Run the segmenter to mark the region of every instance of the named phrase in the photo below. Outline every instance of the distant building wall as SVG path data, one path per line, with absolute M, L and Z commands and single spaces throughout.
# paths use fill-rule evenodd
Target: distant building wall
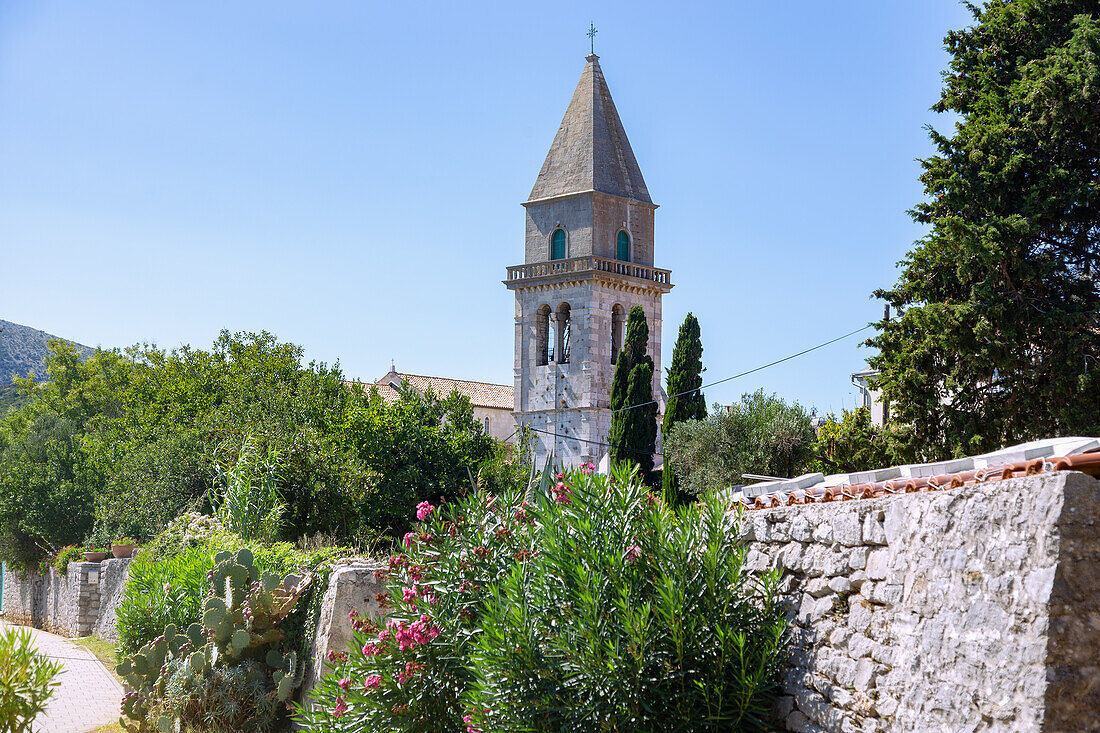
M 516 428 L 514 417 L 510 408 L 493 408 L 474 406 L 473 413 L 475 421 L 487 428 L 489 435 L 498 440 L 512 442 Z

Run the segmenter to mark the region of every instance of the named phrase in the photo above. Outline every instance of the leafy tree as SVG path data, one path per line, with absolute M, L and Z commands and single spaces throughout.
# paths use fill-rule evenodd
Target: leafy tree
M 116 415 L 124 408 L 120 398 L 132 375 L 132 365 L 117 352 L 98 351 L 85 361 L 74 347 L 57 340 L 48 345 L 52 353 L 47 370 L 51 380 L 40 385 L 31 379 L 16 379 L 24 401 L 0 421 L 0 558 L 21 566 L 30 566 L 59 547 L 81 541 L 92 527 L 95 496 L 103 481 L 91 464 L 84 437 L 91 424 L 104 416 Z
M 680 328 L 674 349 L 667 379 L 667 390 L 668 398 L 662 426 L 662 435 L 667 436 L 675 425 L 690 419 L 700 420 L 706 417 L 707 412 L 705 399 L 701 390 L 703 368 L 701 358 L 703 350 L 698 320 L 689 312 Z M 678 501 L 683 499 L 678 490 L 678 482 L 666 454 L 662 473 L 663 491 L 666 501 Z
M 902 312 L 898 320 L 877 324 L 881 332 L 868 342 L 881 351 L 870 363 L 882 372 L 877 381 L 897 421 L 911 427 L 913 446 L 925 457 L 977 452 L 1028 439 L 1064 434 L 1096 434 L 1100 429 L 1100 292 L 1097 285 L 1100 247 L 1100 13 L 1094 0 L 993 0 L 980 7 L 971 5 L 976 25 L 949 34 L 945 41 L 952 58 L 936 111 L 960 115 L 952 137 L 929 131 L 938 153 L 922 161 L 926 200 L 915 207 L 911 216 L 932 229 L 905 258 L 900 279 L 892 289 L 875 292 Z
M 649 477 L 653 468 L 653 455 L 656 449 L 656 422 L 657 406 L 652 394 L 653 360 L 647 353 L 649 330 L 643 308 L 635 305 L 629 312 L 623 346 L 618 355 L 611 389 L 610 406 L 613 412 L 609 438 L 609 451 L 612 462 L 630 461 L 640 466 L 642 476 Z
M 102 542 L 121 535 L 151 538 L 186 508 L 208 509 L 208 490 L 218 481 L 218 456 L 239 455 L 244 447 L 279 458 L 277 485 L 266 485 L 285 507 L 282 536 L 292 539 L 320 533 L 339 541 L 373 541 L 380 530 L 402 533 L 417 502 L 452 497 L 481 476 L 486 483 L 515 483 L 517 473 L 503 469 L 498 445 L 474 418 L 470 400 L 456 393 L 443 397 L 405 389 L 394 403 L 387 403 L 375 392 L 345 383 L 339 369 L 316 363 L 302 364 L 300 346 L 277 342 L 271 334 L 222 333 L 210 351 L 184 347 L 168 352 L 146 345 L 119 352 L 99 352 L 83 363 L 72 348 L 56 344 L 48 383 L 39 386 L 25 379 L 26 403 L 0 420 L 0 558 L 29 565 L 58 547 L 92 537 Z M 494 463 L 483 475 L 479 469 L 487 462 Z
M 832 414 L 818 430 L 813 453 L 820 464 L 819 469 L 825 473 L 863 471 L 905 463 L 914 459 L 903 452 L 906 444 L 904 437 L 897 434 L 898 428 L 894 426 L 879 426 L 872 423 L 869 408 L 861 407 L 851 411 L 844 410 L 839 421 Z
M 665 440 L 664 449 L 666 456 L 671 456 L 674 468 L 687 493 L 696 494 L 709 489 L 719 489 L 742 483 L 742 473 L 753 473 L 782 477 L 792 477 L 805 471 L 810 465 L 815 437 L 810 415 L 797 403 L 789 404 L 775 395 L 767 395 L 762 389 L 750 394 L 743 394 L 739 403 L 726 407 L 716 404 L 709 416 L 702 420 L 689 420 L 675 426 Z

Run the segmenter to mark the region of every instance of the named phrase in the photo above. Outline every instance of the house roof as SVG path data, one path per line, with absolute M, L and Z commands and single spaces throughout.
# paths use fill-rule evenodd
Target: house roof
M 487 408 L 512 410 L 514 406 L 514 386 L 402 373 L 392 370 L 374 383 L 383 399 L 389 402 L 397 400 L 399 396 L 398 388 L 405 382 L 422 393 L 430 388 L 436 395 L 444 397 L 455 391 L 469 398 L 474 406 Z
M 530 201 L 583 192 L 596 191 L 652 204 L 649 193 L 598 62 L 599 57 L 593 54 L 587 57 L 587 62 L 570 103 L 529 197 Z
M 856 499 L 876 498 L 893 494 L 945 490 L 971 484 L 1060 470 L 1076 470 L 1100 477 L 1100 438 L 1067 437 L 1033 441 L 977 456 L 940 462 L 899 466 L 862 472 L 824 476 L 820 473 L 808 474 L 791 479 L 753 484 L 734 492 L 734 498 L 749 509 L 756 509 Z

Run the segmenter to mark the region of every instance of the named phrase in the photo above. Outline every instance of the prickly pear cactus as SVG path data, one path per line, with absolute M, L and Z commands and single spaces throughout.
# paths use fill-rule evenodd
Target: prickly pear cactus
M 215 557 L 216 566 L 206 575 L 212 591 L 203 608 L 202 625 L 194 624 L 183 633 L 170 623 L 161 636 L 118 664 L 117 671 L 135 691 L 125 696 L 122 705 L 125 729 L 141 733 L 169 733 L 187 728 L 191 722 L 219 720 L 226 729 L 247 730 L 278 716 L 302 682 L 303 671 L 293 650 L 283 654 L 284 633 L 279 626 L 312 582 L 312 574 L 307 574 L 293 585 L 270 573 L 262 573 L 255 565 L 252 553 L 245 548 L 236 553 L 222 552 Z M 250 704 L 242 704 L 241 696 L 255 696 Z

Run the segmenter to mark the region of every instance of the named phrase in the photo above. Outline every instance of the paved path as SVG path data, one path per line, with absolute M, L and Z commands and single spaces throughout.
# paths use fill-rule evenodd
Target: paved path
M 56 688 L 43 713 L 34 722 L 33 733 L 84 733 L 118 720 L 120 702 L 124 693 L 122 687 L 91 652 L 65 638 L 36 629 L 30 629 L 34 637 L 34 644 L 39 651 L 62 663 L 66 669 L 57 677 L 61 684 Z M 0 630 L 12 626 L 0 620 Z

